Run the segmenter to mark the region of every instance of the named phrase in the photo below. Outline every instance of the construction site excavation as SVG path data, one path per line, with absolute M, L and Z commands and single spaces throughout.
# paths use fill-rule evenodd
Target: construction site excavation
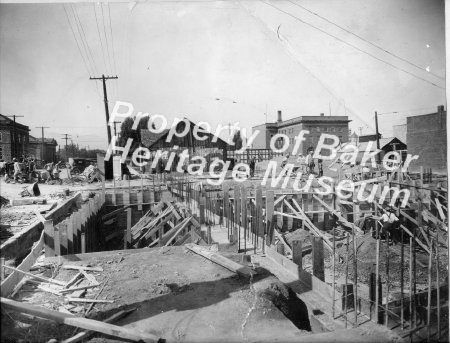
M 297 0 L 248 0 L 42 1 L 0 0 L 0 294 L 1 324 L 0 343 L 103 343 L 107 342 L 184 343 L 349 343 L 395 343 L 450 342 L 448 169 L 450 157 L 447 112 L 448 59 L 450 0 L 349 0 L 329 1 Z
M 91 186 L 69 188 L 57 202 L 34 211 L 36 219 L 31 228 L 13 236 L 2 244 L 2 340 L 79 342 L 94 339 L 148 341 L 236 341 L 298 342 L 331 341 L 444 341 L 448 339 L 448 299 L 446 179 L 421 173 L 416 180 L 402 172 L 386 174 L 376 172 L 363 182 L 355 182 L 355 188 L 346 201 L 342 199 L 332 182 L 333 191 L 322 196 L 313 191 L 300 192 L 293 190 L 294 176 L 287 177 L 287 187 L 283 189 L 260 185 L 269 161 L 258 162 L 253 176 L 237 182 L 229 175 L 220 186 L 210 185 L 205 178 L 178 172 L 145 174 L 130 180 L 101 182 Z M 389 208 L 378 201 L 382 188 L 395 183 L 411 190 L 408 206 L 400 208 L 400 197 L 392 207 L 400 220 L 398 240 L 394 241 L 382 233 L 381 215 Z M 358 201 L 356 195 L 362 184 L 365 196 L 378 186 L 373 202 Z M 388 195 L 383 201 L 388 205 L 392 199 Z

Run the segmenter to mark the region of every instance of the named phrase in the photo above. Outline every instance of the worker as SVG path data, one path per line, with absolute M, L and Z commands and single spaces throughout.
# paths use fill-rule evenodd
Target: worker
M 317 176 L 322 177 L 323 175 L 323 163 L 322 159 L 318 159 L 318 169 L 319 175 Z
M 385 209 L 385 213 L 379 218 L 383 224 L 381 231 L 381 239 L 383 240 L 388 240 L 389 244 L 393 242 L 393 238 L 395 238 L 395 244 L 397 244 L 398 239 L 398 224 L 399 220 L 398 218 L 394 213 L 393 208 L 389 207 Z M 384 239 L 383 238 L 384 235 Z
M 309 150 L 305 160 L 306 165 L 310 174 L 313 174 L 314 172 L 314 168 L 315 166 L 313 156 L 313 152 L 315 152 L 311 149 L 312 150 Z
M 256 162 L 255 157 L 252 157 L 249 164 L 250 170 L 250 177 L 254 177 L 254 174 Z
M 20 164 L 17 159 L 18 158 L 13 158 L 14 168 L 14 175 L 13 177 L 15 183 L 17 181 L 22 182 L 19 179 L 21 173 L 21 169 Z

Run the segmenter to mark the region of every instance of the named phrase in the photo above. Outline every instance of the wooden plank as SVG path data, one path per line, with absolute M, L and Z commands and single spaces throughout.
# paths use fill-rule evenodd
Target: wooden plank
M 281 235 L 275 228 L 274 233 L 278 238 L 283 245 L 284 245 L 285 249 L 285 251 L 289 252 L 292 256 L 292 250 L 291 248 L 286 241 L 282 235 Z
M 45 252 L 45 256 L 48 257 L 55 256 L 55 244 L 54 237 L 55 233 L 54 231 L 53 220 L 45 220 L 44 223 L 44 228 L 43 233 L 44 231 Z
M 200 255 L 215 263 L 216 263 L 227 269 L 236 273 L 242 276 L 251 277 L 256 274 L 254 271 L 247 267 L 237 263 L 219 254 L 206 249 L 201 248 L 197 245 L 191 243 L 186 245 L 187 248 L 195 253 Z
M 98 284 L 94 284 L 82 286 L 78 286 L 66 289 L 60 290 L 59 293 L 61 294 L 73 292 L 75 291 L 88 289 L 95 288 L 101 285 L 99 284 L 101 283 L 96 283 Z
M 178 235 L 189 223 L 191 218 L 187 218 L 187 220 L 181 224 L 178 230 L 177 230 L 173 236 L 171 236 L 165 244 L 165 246 L 168 246 Z
M 160 338 L 154 335 L 144 332 L 142 332 L 135 328 L 126 328 L 90 319 L 79 317 L 40 307 L 27 303 L 23 303 L 2 297 L 0 300 L 2 307 L 15 311 L 46 319 L 52 320 L 58 323 L 72 326 L 105 334 L 111 336 L 134 341 L 142 341 L 150 343 L 158 342 Z
M 45 233 L 42 231 L 39 241 L 35 245 L 27 256 L 21 263 L 17 268 L 22 271 L 29 271 L 34 264 L 41 253 L 44 246 L 44 237 Z M 1 293 L 1 296 L 6 296 L 10 294 L 13 290 L 16 285 L 24 278 L 24 274 L 19 272 L 12 272 L 7 278 L 2 281 L 0 289 Z M 1 270 L 2 274 L 4 273 L 4 262 Z
M 61 281 L 52 279 L 37 275 L 21 270 L 20 269 L 4 265 L 3 268 L 9 269 L 15 272 L 17 272 L 27 276 L 33 279 L 36 279 L 45 282 L 55 284 L 61 286 L 65 286 L 66 284 L 66 282 Z
M 82 331 L 73 336 L 72 337 L 65 340 L 61 341 L 61 343 L 76 343 L 85 340 L 91 336 L 95 332 L 93 331 Z M 137 309 L 134 308 L 126 310 L 122 310 L 114 314 L 103 321 L 103 322 L 108 323 L 112 323 L 124 317 Z
M 256 190 L 256 195 L 255 193 L 256 199 L 256 232 L 259 237 L 264 237 L 263 215 L 262 210 L 263 210 L 262 195 L 262 189 L 260 185 L 259 185 Z
M 67 220 L 64 220 L 64 221 L 56 225 L 57 228 L 58 226 L 58 230 L 60 239 L 60 254 L 61 256 L 69 254 L 68 253 L 68 245 L 67 226 Z
M 355 232 L 361 233 L 362 231 L 360 228 L 346 220 L 345 218 L 338 214 L 338 212 L 329 207 L 324 201 L 315 195 L 313 197 L 317 200 L 318 200 L 320 204 L 326 208 L 331 214 L 336 216 L 338 218 L 342 225 L 346 226 L 353 230 L 354 228 Z
M 101 272 L 104 270 L 100 267 L 80 266 L 76 265 L 75 265 L 62 265 L 61 268 L 64 269 L 80 270 L 87 271 L 92 271 Z
M 266 228 L 267 240 L 266 245 L 268 245 L 272 244 L 273 240 L 274 220 L 274 191 L 267 191 L 266 194 Z
M 127 247 L 130 243 L 131 245 L 131 235 L 132 217 L 132 210 L 133 209 L 129 208 L 127 210 L 127 223 L 126 234 L 125 239 L 126 237 Z
M 65 298 L 70 302 L 81 303 L 114 303 L 114 300 L 100 299 L 79 298 L 71 297 L 67 297 L 69 298 Z
M 143 197 L 143 192 L 141 191 L 142 192 L 138 192 L 137 194 L 138 210 L 142 211 L 143 210 L 143 206 L 142 203 L 144 202 Z
M 74 236 L 73 223 L 74 215 L 72 214 L 67 220 L 67 238 L 68 248 L 67 253 L 69 254 L 73 254 L 74 252 Z
M 125 210 L 129 208 L 130 206 L 128 205 L 115 210 L 109 213 L 104 215 L 101 217 L 101 221 L 106 221 L 111 218 L 115 217 L 116 215 L 121 213 Z

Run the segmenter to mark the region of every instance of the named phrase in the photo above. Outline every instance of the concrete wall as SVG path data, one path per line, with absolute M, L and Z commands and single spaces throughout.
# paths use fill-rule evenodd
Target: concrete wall
M 410 171 L 418 171 L 421 166 L 428 168 L 432 168 L 434 172 L 447 172 L 447 165 L 446 156 L 447 152 L 446 111 L 443 110 L 443 106 L 439 106 L 437 113 L 417 116 L 407 118 L 407 137 L 406 141 L 409 154 L 419 155 L 419 159 L 412 162 L 410 166 Z

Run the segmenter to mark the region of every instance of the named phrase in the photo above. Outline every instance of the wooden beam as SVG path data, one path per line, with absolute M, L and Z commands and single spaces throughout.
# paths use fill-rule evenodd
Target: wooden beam
M 355 230 L 355 232 L 361 233 L 362 231 L 361 229 L 354 224 L 348 221 L 343 217 L 338 214 L 337 211 L 336 211 L 331 208 L 321 199 L 315 195 L 314 194 L 314 198 L 318 200 L 331 214 L 336 216 L 338 218 L 342 225 L 343 225 Z
M 22 274 L 34 279 L 36 279 L 45 282 L 55 284 L 61 286 L 65 286 L 66 284 L 66 282 L 61 281 L 48 278 L 45 277 L 32 274 L 33 273 L 26 272 L 16 268 L 4 265 L 3 268 L 6 268 Z
M 88 271 L 103 272 L 103 268 L 99 267 L 80 266 L 76 265 L 62 265 L 61 269 L 66 269 L 79 270 Z
M 288 244 L 284 238 L 278 231 L 275 227 L 274 232 L 274 233 L 279 239 L 283 244 L 285 246 L 285 250 L 287 250 L 292 256 L 293 252 L 292 249 Z
M 26 303 L 18 302 L 7 298 L 1 297 L 0 302 L 3 308 L 12 310 L 46 319 L 52 320 L 58 323 L 98 332 L 111 336 L 134 341 L 143 341 L 149 343 L 158 342 L 160 338 L 154 335 L 140 331 L 135 328 L 126 328 L 90 319 L 75 316 Z
M 251 277 L 256 274 L 254 271 L 247 267 L 237 263 L 219 254 L 206 249 L 202 248 L 197 245 L 193 244 L 186 244 L 187 248 L 195 253 L 200 255 L 209 260 L 220 265 L 225 268 L 234 272 L 242 276 Z
M 76 343 L 85 340 L 93 334 L 94 334 L 94 331 L 82 331 L 72 337 L 65 340 L 61 341 L 61 343 Z M 108 323 L 112 323 L 124 317 L 137 309 L 133 308 L 132 309 L 124 310 L 118 312 L 109 317 L 102 322 Z
M 317 236 L 323 238 L 325 243 L 325 247 L 330 251 L 332 251 L 332 244 L 328 238 L 317 228 L 315 226 L 306 215 L 301 208 L 295 199 L 292 199 L 293 203 L 296 207 L 298 211 L 295 210 L 290 204 L 286 202 L 288 206 L 294 213 L 298 213 L 299 215 L 299 219 L 302 219 L 305 224 L 311 231 L 313 233 Z

